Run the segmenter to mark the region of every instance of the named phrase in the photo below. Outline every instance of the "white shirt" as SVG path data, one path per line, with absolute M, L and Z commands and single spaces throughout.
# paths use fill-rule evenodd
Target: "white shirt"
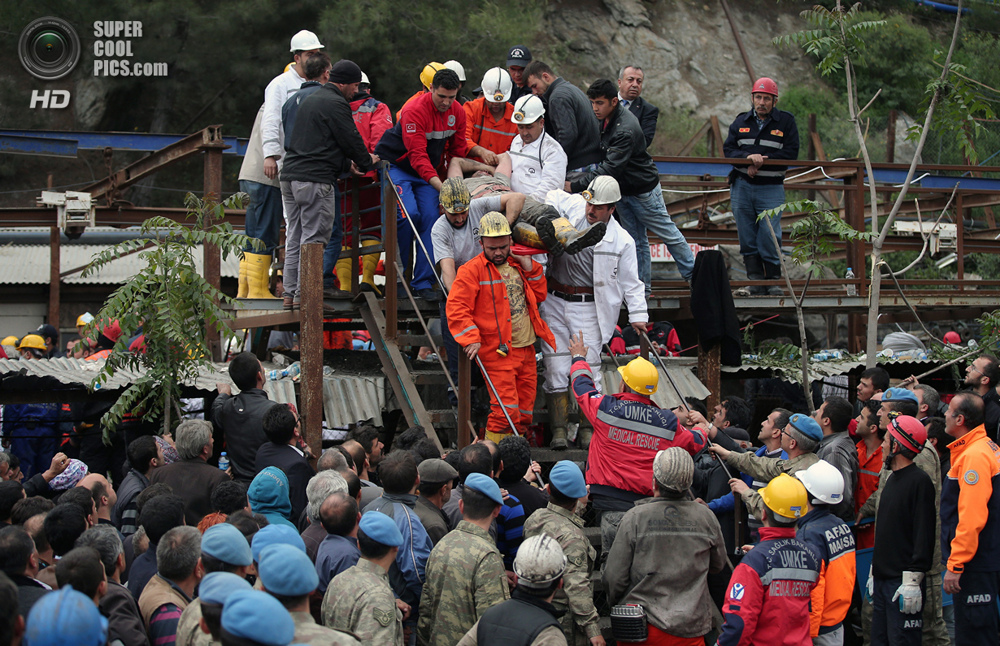
M 297 74 L 295 66 L 277 76 L 270 82 L 265 90 L 265 94 L 261 127 L 261 137 L 264 157 L 279 156 L 278 163 L 280 169 L 284 153 L 284 136 L 281 119 L 281 109 L 285 102 L 300 89 L 305 80 Z
M 474 199 L 470 203 L 468 219 L 462 228 L 457 229 L 451 225 L 446 216 L 441 215 L 432 228 L 431 236 L 435 263 L 445 258 L 453 258 L 456 269 L 481 253 L 482 249 L 480 245 L 479 227 L 480 219 L 488 212 L 501 210 L 501 195 L 492 195 Z
M 560 190 L 564 188 L 567 168 L 567 156 L 557 140 L 543 131 L 542 135 L 526 147 L 519 135 L 513 138 L 509 152 L 512 164 L 511 185 L 512 190 L 532 197 L 543 203 L 549 190 Z

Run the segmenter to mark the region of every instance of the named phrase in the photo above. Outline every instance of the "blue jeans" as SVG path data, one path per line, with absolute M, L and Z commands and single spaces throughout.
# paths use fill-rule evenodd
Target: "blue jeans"
M 684 279 L 690 282 L 694 265 L 694 256 L 686 240 L 672 220 L 668 213 L 664 202 L 661 188 L 657 185 L 654 189 L 648 192 L 632 196 L 623 196 L 615 206 L 622 225 L 635 241 L 639 277 L 645 285 L 648 294 L 650 289 L 651 271 L 651 259 L 646 230 L 653 232 L 666 246 L 675 260 L 678 270 Z
M 405 172 L 392 165 L 389 169 L 389 176 L 397 188 L 399 197 L 417 230 L 430 258 L 417 246 L 411 286 L 416 291 L 433 288 L 437 284 L 433 272 L 434 263 L 431 230 L 439 215 L 439 192 L 427 182 L 418 177 Z M 397 238 L 401 263 L 405 270 L 410 261 L 410 248 L 414 238 L 413 228 L 404 220 L 400 212 L 397 222 Z
M 279 243 L 280 229 L 283 222 L 282 205 L 282 200 L 280 188 L 248 180 L 239 180 L 239 190 L 246 193 L 251 197 L 246 209 L 245 224 L 245 233 L 248 237 L 260 240 L 264 245 L 264 249 L 255 249 L 252 245 L 248 245 L 244 248 L 245 252 L 272 255 Z
M 335 280 L 336 276 L 335 269 L 342 248 L 343 236 L 343 229 L 341 211 L 341 195 L 338 187 L 334 207 L 333 228 L 330 239 L 324 250 L 323 261 L 323 289 L 333 289 L 336 284 Z M 350 291 L 350 284 L 340 286 L 341 290 Z
M 740 255 L 759 255 L 764 262 L 776 265 L 780 264 L 779 251 L 775 246 L 766 222 L 758 221 L 758 214 L 766 210 L 775 208 L 785 203 L 785 192 L 782 184 L 752 184 L 737 173 L 731 186 L 731 206 L 736 222 L 740 244 Z M 780 246 L 781 238 L 780 213 L 769 219 Z

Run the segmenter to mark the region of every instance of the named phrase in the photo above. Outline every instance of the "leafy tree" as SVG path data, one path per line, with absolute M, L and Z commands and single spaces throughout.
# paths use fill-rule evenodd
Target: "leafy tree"
M 209 330 L 222 328 L 234 315 L 219 305 L 234 300 L 210 285 L 199 271 L 195 256 L 203 244 L 217 245 L 223 258 L 240 253 L 250 238 L 234 232 L 231 225 L 224 221 L 224 209 L 243 208 L 249 196 L 239 192 L 220 204 L 209 198 L 203 200 L 189 193 L 184 201 L 192 222 L 190 227 L 159 215 L 143 222 L 139 238 L 119 243 L 96 255 L 82 276 L 92 275 L 118 258 L 134 253 L 147 265 L 108 299 L 90 327 L 89 333 L 94 337 L 110 323 L 117 322 L 123 333 L 91 387 L 98 389 L 119 369 L 141 372 L 141 376 L 128 387 L 102 419 L 105 436 L 116 428 L 126 413 L 140 414 L 146 419 L 164 419 L 164 430 L 169 430 L 179 419 L 172 416 L 181 395 L 182 384 L 195 379 L 201 370 L 213 365 L 208 343 Z M 128 332 L 141 328 L 145 338 L 145 352 L 128 352 Z

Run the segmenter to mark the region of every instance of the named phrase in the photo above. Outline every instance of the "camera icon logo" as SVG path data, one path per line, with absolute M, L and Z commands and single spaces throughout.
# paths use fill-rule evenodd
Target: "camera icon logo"
M 20 34 L 18 52 L 22 64 L 31 75 L 42 80 L 56 80 L 68 75 L 79 62 L 81 55 L 81 47 L 79 38 L 74 28 L 64 19 L 53 17 L 43 17 L 30 22 Z

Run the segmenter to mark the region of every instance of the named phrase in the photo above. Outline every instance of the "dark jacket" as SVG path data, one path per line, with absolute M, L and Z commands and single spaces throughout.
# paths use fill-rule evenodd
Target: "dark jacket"
M 149 642 L 139 609 L 138 604 L 126 587 L 112 581 L 108 581 L 106 594 L 100 600 L 99 608 L 102 615 L 108 619 L 108 643 L 118 640 L 128 646 L 148 646 Z
M 19 614 L 26 619 L 31 609 L 36 602 L 49 591 L 46 587 L 35 579 L 22 575 L 14 575 L 9 577 L 18 588 L 18 594 Z
M 234 479 L 248 485 L 258 471 L 254 468 L 257 451 L 267 440 L 262 427 L 262 420 L 265 413 L 275 404 L 262 389 L 250 388 L 234 396 L 226 394 L 219 395 L 212 404 L 211 417 L 215 428 L 223 432 Z
M 354 161 L 360 170 L 367 172 L 372 166 L 371 157 L 354 122 L 349 102 L 335 85 L 327 84 L 307 97 L 299 107 L 294 131 L 286 134 L 285 148 L 286 154 L 280 177 L 281 181 L 298 181 L 331 184 L 342 174 L 350 171 L 350 162 Z
M 720 251 L 703 251 L 697 254 L 692 279 L 692 302 L 698 305 L 693 311 L 701 348 L 708 350 L 717 343 L 721 343 L 721 364 L 729 366 L 740 366 L 742 361 L 741 348 L 741 335 L 730 288 L 725 260 Z
M 187 525 L 196 526 L 204 516 L 215 511 L 211 505 L 211 494 L 219 483 L 230 480 L 224 471 L 209 465 L 203 460 L 197 457 L 154 469 L 150 475 L 150 484 L 163 482 L 171 486 L 174 494 L 179 496 L 185 501 L 185 519 Z
M 477 644 L 496 646 L 527 646 L 533 643 L 535 639 L 542 631 L 551 626 L 560 627 L 558 619 L 564 613 L 559 611 L 549 602 L 515 588 L 510 599 L 488 609 L 479 620 L 477 627 Z
M 855 515 L 854 494 L 858 480 L 859 464 L 857 448 L 846 430 L 823 438 L 820 442 L 815 452 L 819 458 L 828 462 L 837 468 L 844 477 L 845 487 L 842 501 L 831 507 L 830 511 L 835 515 L 846 522 L 854 521 Z
M 629 102 L 628 109 L 638 120 L 642 129 L 646 142 L 647 147 L 651 144 L 656 132 L 659 110 L 657 107 L 651 104 L 641 97 Z
M 123 535 L 128 535 L 136 532 L 138 528 L 136 498 L 149 484 L 149 478 L 132 468 L 119 487 L 117 502 L 111 513 L 111 521 Z
M 799 137 L 794 115 L 774 108 L 761 129 L 753 110 L 739 115 L 730 126 L 727 138 L 723 146 L 725 157 L 746 159 L 750 154 L 760 154 L 772 159 L 781 159 L 794 160 L 798 158 L 799 146 Z M 786 169 L 779 166 L 762 166 L 753 178 L 748 177 L 747 165 L 733 167 L 729 175 L 730 184 L 738 176 L 754 184 L 783 184 Z
M 291 519 L 297 519 L 307 504 L 306 489 L 308 482 L 316 473 L 305 457 L 288 444 L 280 445 L 269 441 L 264 443 L 258 450 L 255 463 L 255 467 L 258 472 L 269 466 L 277 467 L 287 475 L 289 483 L 289 500 L 291 504 Z
M 600 145 L 602 160 L 597 169 L 571 182 L 573 192 L 582 192 L 597 175 L 610 175 L 617 180 L 623 197 L 647 193 L 659 186 L 659 173 L 646 148 L 645 138 L 639 123 L 632 113 L 618 104 L 606 121 L 602 125 L 600 136 Z
M 560 77 L 551 84 L 542 97 L 545 107 L 545 130 L 559 142 L 567 156 L 567 170 L 571 171 L 601 161 L 600 129 L 589 100 L 584 92 L 579 88 Z
M 990 439 L 996 442 L 998 438 L 998 431 L 1000 431 L 1000 395 L 995 388 L 991 387 L 983 397 L 984 405 L 984 424 L 987 435 Z

